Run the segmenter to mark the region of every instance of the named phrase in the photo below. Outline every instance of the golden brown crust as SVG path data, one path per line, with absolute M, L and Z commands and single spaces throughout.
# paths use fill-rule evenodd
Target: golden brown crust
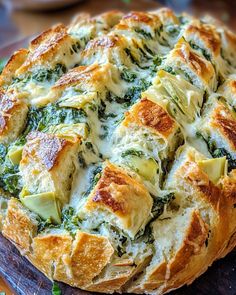
M 28 108 L 27 104 L 22 100 L 20 100 L 14 92 L 10 91 L 6 92 L 0 91 L 0 142 L 10 142 L 16 139 L 22 131 L 25 125 Z
M 217 128 L 221 132 L 223 137 L 228 141 L 230 145 L 233 150 L 236 150 L 236 121 L 228 109 L 221 104 L 222 105 L 220 105 L 214 109 L 214 111 L 212 115 L 212 120 L 211 122 L 212 128 Z
M 114 251 L 113 248 L 107 238 L 78 231 L 74 240 L 72 246 L 70 257 L 64 257 L 71 272 L 71 278 L 67 275 L 64 269 L 61 265 L 56 266 L 54 275 L 54 279 L 62 281 L 68 283 L 73 286 L 82 287 L 82 288 L 90 284 L 93 278 L 100 273 L 103 268 L 107 265 Z
M 39 269 L 48 277 L 53 280 L 53 271 L 54 273 L 53 267 L 55 270 L 59 267 L 57 266 L 62 264 L 62 258 L 70 255 L 72 242 L 72 237 L 68 234 L 60 234 L 55 233 L 55 234 L 40 235 L 34 238 L 31 246 L 32 248 L 32 253 L 28 257 L 33 264 Z
M 170 61 L 171 63 L 172 58 L 179 60 L 181 64 L 182 63 L 189 67 L 195 74 L 207 84 L 211 84 L 210 83 L 213 78 L 215 74 L 215 72 L 213 67 L 211 63 L 204 58 L 203 58 L 192 50 L 189 44 L 183 40 L 179 40 L 174 49 L 171 53 L 171 57 Z
M 131 111 L 127 113 L 124 121 L 123 122 L 124 127 L 134 123 L 140 126 L 148 127 L 149 128 L 156 133 L 160 134 L 166 137 L 171 134 L 176 127 L 176 123 L 162 107 L 146 98 L 144 98 L 134 106 Z
M 180 169 L 178 172 L 181 178 L 182 178 L 193 188 L 200 194 L 197 195 L 201 198 L 204 198 L 206 201 L 210 203 L 215 210 L 219 209 L 218 208 L 221 192 L 221 190 L 211 182 L 206 174 L 200 169 L 196 163 L 190 162 L 186 162 Z
M 66 88 L 67 87 L 81 84 L 85 83 L 89 83 L 93 85 L 96 84 L 103 84 L 104 80 L 106 79 L 106 75 L 107 71 L 106 72 L 107 67 L 103 67 L 96 64 L 94 64 L 90 66 L 81 66 L 74 68 L 70 70 L 58 80 L 55 84 L 52 89 L 58 89 L 62 90 Z
M 32 239 L 36 234 L 37 228 L 37 222 L 35 221 L 33 222 L 29 215 L 29 211 L 27 211 L 17 199 L 11 198 L 8 203 L 8 207 L 6 217 L 3 224 L 2 234 L 13 242 L 22 253 L 29 252 Z
M 45 61 L 49 61 L 52 57 L 54 55 L 57 53 L 58 49 L 62 47 L 66 43 L 71 44 L 71 39 L 67 32 L 67 30 L 65 26 L 61 24 L 55 26 L 50 29 L 45 31 L 31 42 L 30 47 L 30 52 L 27 58 L 20 68 L 17 70 L 17 74 L 22 74 L 24 73 L 37 63 L 40 63 Z
M 40 163 L 49 171 L 57 167 L 59 160 L 60 162 L 61 155 L 66 147 L 74 145 L 72 143 L 64 139 L 62 139 L 54 135 L 44 133 L 35 131 L 30 133 L 27 137 L 27 143 L 23 150 L 23 154 L 21 162 L 21 165 L 26 165 L 32 158 L 32 160 Z
M 150 12 L 156 14 L 160 19 L 161 21 L 164 25 L 172 23 L 173 24 L 179 24 L 179 21 L 177 17 L 171 9 L 166 7 L 163 7 L 163 8 L 156 10 L 158 11 Z
M 14 76 L 18 68 L 23 64 L 26 59 L 28 55 L 29 51 L 28 49 L 20 49 L 14 53 L 8 61 L 2 72 L 2 73 L 0 76 L 0 86 L 4 86 L 5 84 L 9 84 Z
M 101 177 L 93 190 L 90 194 L 86 202 L 84 209 L 86 213 L 98 210 L 105 210 L 115 216 L 118 222 L 118 224 L 124 231 L 128 231 L 133 237 L 141 227 L 143 227 L 148 220 L 152 205 L 152 199 L 145 187 L 140 183 L 131 177 L 122 169 L 106 161 L 106 165 L 103 170 Z M 140 211 L 142 207 L 142 212 Z
M 191 39 L 191 35 L 194 35 L 198 40 L 203 42 L 206 48 L 210 50 L 214 56 L 218 56 L 220 54 L 221 44 L 220 36 L 218 32 L 216 30 L 214 26 L 206 24 L 204 24 L 199 21 L 194 20 L 189 26 L 188 26 L 185 33 L 187 37 Z
M 197 262 L 198 256 L 205 248 L 205 242 L 207 238 L 208 234 L 208 227 L 202 219 L 198 210 L 193 210 L 190 216 L 190 220 L 186 220 L 188 225 L 185 231 L 183 239 L 177 250 L 174 255 L 171 259 L 164 257 L 158 264 L 153 266 L 147 273 L 144 282 L 141 284 L 135 285 L 129 289 L 129 292 L 141 293 L 145 291 L 147 292 L 151 292 L 157 289 L 160 294 L 163 294 L 164 292 L 173 288 L 177 288 L 182 285 L 181 278 L 181 272 L 188 268 L 191 261 Z M 189 274 L 193 276 L 195 269 L 191 274 L 191 270 L 188 270 Z M 204 263 L 203 261 L 198 263 Z
M 119 168 L 115 166 L 108 162 L 103 171 L 102 175 L 95 188 L 86 207 L 91 210 L 92 207 L 103 206 L 108 208 L 119 216 L 128 216 L 131 208 L 129 206 L 127 202 L 125 191 L 127 191 L 128 195 L 136 195 L 136 197 L 143 195 L 148 199 L 148 195 L 144 187 L 137 182 L 125 173 Z M 117 195 L 113 194 L 112 189 L 113 185 L 114 186 L 116 194 Z M 135 189 L 132 193 L 132 187 L 134 188 L 135 185 Z
M 161 189 L 175 193 L 174 209 L 169 205 L 165 205 L 162 217 L 167 213 L 167 218 L 158 217 L 150 226 L 155 241 L 150 245 L 145 241 L 146 230 L 142 237 L 142 231 L 153 216 L 152 211 L 153 199 L 150 192 L 156 192 L 158 184 L 144 182 L 122 162 L 122 168 L 107 161 L 103 166 L 101 176 L 89 195 L 75 203 L 75 218 L 83 219 L 76 224 L 82 228 L 72 236 L 64 228 L 64 224 L 59 228 L 49 227 L 38 235 L 37 231 L 38 221 L 20 202 L 13 198 L 9 200 L 6 215 L 0 212 L 3 235 L 14 243 L 36 267 L 52 280 L 58 280 L 79 288 L 97 292 L 153 292 L 161 294 L 189 283 L 202 273 L 214 260 L 227 254 L 236 245 L 236 169 L 226 176 L 222 176 L 216 185 L 210 181 L 209 176 L 202 170 L 194 155 L 188 155 L 183 164 L 173 172 L 171 181 L 172 187 L 163 182 Z M 65 90 L 75 87 L 70 98 L 74 98 L 74 90 L 78 92 L 77 98 L 97 97 L 106 100 L 105 94 L 118 84 L 124 66 L 135 74 L 140 70 L 140 79 L 152 80 L 142 75 L 146 62 L 150 66 L 152 58 L 147 59 L 157 51 L 163 56 L 169 51 L 167 58 L 162 60 L 160 67 L 172 66 L 181 80 L 183 75 L 209 92 L 215 90 L 217 65 L 192 48 L 188 42 L 182 37 L 173 49 L 174 44 L 185 31 L 186 39 L 199 41 L 216 57 L 226 54 L 224 58 L 229 58 L 227 72 L 227 76 L 233 69 L 233 62 L 230 66 L 236 42 L 236 37 L 226 29 L 220 29 L 187 17 L 190 22 L 180 27 L 180 19 L 169 9 L 162 9 L 153 13 L 132 12 L 122 18 L 122 12 L 112 11 L 92 19 L 86 14 L 80 15 L 70 26 L 58 25 L 44 32 L 32 41 L 28 50 L 21 50 L 12 56 L 0 78 L 0 130 L 0 138 L 12 133 L 12 126 L 17 124 L 16 113 L 26 115 L 28 107 L 21 99 L 22 93 L 16 96 L 17 88 L 13 85 L 6 89 L 14 76 L 21 78 L 39 69 L 53 69 L 57 63 L 62 63 L 67 70 L 77 64 L 83 64 L 70 70 L 53 85 L 50 84 L 50 93 L 43 100 L 46 104 L 55 100 Z M 68 202 L 72 184 L 79 144 L 84 148 L 79 135 L 72 142 L 60 136 L 35 131 L 28 135 L 20 166 L 23 185 L 33 194 L 42 192 L 33 189 L 54 192 L 63 205 Z M 145 96 L 130 108 L 121 124 L 119 136 L 133 139 L 132 128 L 152 134 L 152 139 L 161 138 L 153 149 L 148 146 L 150 138 L 141 147 L 153 157 L 157 157 L 162 168 L 161 152 L 169 154 L 175 153 L 178 143 L 170 140 L 178 138 L 177 130 L 184 127 L 168 114 L 165 93 L 161 91 L 155 94 L 161 105 L 150 100 Z M 222 104 L 213 110 L 211 128 L 219 130 L 222 137 L 226 138 L 235 151 L 236 145 L 236 121 L 232 112 Z M 138 73 L 137 78 L 129 83 L 123 79 L 119 90 L 123 98 L 123 85 L 129 89 L 137 86 Z M 81 50 L 91 38 L 84 51 L 71 54 L 71 46 L 78 40 L 77 49 Z M 228 85 L 233 96 L 236 92 L 236 82 L 232 78 Z M 141 144 L 138 137 L 137 142 L 133 141 L 125 144 L 132 147 Z M 80 43 L 80 26 L 87 32 Z M 103 234 L 90 234 L 91 228 Z M 25 120 L 21 115 L 21 130 Z M 111 102 L 104 101 L 108 110 Z M 165 232 L 166 225 L 170 225 L 170 231 Z M 100 222 L 111 224 L 103 227 Z M 32 79 L 27 87 L 32 87 Z M 159 229 L 155 232 L 155 224 Z

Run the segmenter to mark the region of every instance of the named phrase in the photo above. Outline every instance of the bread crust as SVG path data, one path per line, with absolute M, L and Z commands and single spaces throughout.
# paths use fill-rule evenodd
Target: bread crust
M 208 128 L 220 134 L 220 144 L 228 151 L 225 140 L 231 149 L 227 161 L 236 161 L 233 154 L 236 149 L 236 124 L 233 101 L 236 93 L 235 71 L 233 60 L 236 36 L 227 29 L 216 23 L 205 23 L 186 15 L 178 17 L 169 9 L 164 8 L 153 12 L 131 12 L 126 15 L 118 11 L 112 11 L 93 18 L 86 14 L 78 15 L 69 26 L 59 24 L 44 32 L 32 41 L 28 49 L 22 49 L 13 54 L 0 76 L 0 142 L 8 146 L 18 138 L 24 129 L 28 110 L 34 103 L 21 90 L 30 85 L 33 72 L 40 70 L 53 71 L 58 63 L 66 67 L 45 86 L 43 81 L 37 81 L 37 86 L 48 90 L 48 94 L 40 102 L 44 105 L 55 102 L 60 107 L 72 107 L 64 102 L 68 97 L 79 101 L 73 107 L 83 110 L 86 118 L 82 121 L 88 130 L 86 137 L 49 134 L 50 128 L 40 132 L 36 130 L 27 135 L 19 168 L 24 188 L 19 200 L 13 197 L 7 198 L 7 208 L 2 209 L 0 204 L 0 229 L 3 235 L 17 247 L 25 257 L 51 280 L 56 280 L 89 291 L 107 293 L 120 292 L 158 294 L 163 294 L 190 283 L 204 272 L 213 262 L 229 253 L 236 246 L 236 168 L 229 173 L 224 165 L 226 158 L 213 159 L 207 152 L 191 141 L 197 131 Z M 58 215 L 62 210 L 62 224 L 56 225 L 44 220 L 26 208 L 20 201 L 25 190 L 32 196 L 48 193 L 58 202 Z M 204 88 L 206 97 L 202 104 L 197 106 L 199 110 L 193 123 L 180 122 L 173 114 L 177 110 L 169 110 L 167 101 L 171 99 L 180 112 L 191 106 L 192 92 L 186 89 L 186 103 L 178 98 L 181 79 L 187 80 L 199 88 Z M 176 83 L 165 89 L 158 84 L 151 92 L 145 91 L 159 70 L 177 76 Z M 129 152 L 130 167 L 124 160 L 124 151 Z M 67 118 L 65 125 L 74 128 L 74 121 Z M 227 80 L 220 87 L 220 74 Z M 218 172 L 216 180 L 212 180 L 210 173 Z M 24 84 L 22 89 L 14 87 L 19 81 Z M 146 172 L 143 176 L 139 170 L 145 168 Z M 154 176 L 149 178 L 150 170 Z M 123 112 L 117 113 L 118 107 Z

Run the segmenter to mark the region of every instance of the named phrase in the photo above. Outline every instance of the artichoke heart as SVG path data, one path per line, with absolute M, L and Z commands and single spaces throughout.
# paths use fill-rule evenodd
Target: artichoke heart
M 23 147 L 24 146 L 13 146 L 8 152 L 8 156 L 13 165 L 19 165 L 20 162 L 22 157 Z
M 25 206 L 32 211 L 39 215 L 43 220 L 51 219 L 53 223 L 60 224 L 61 222 L 61 211 L 60 204 L 59 200 L 55 197 L 55 193 L 53 192 L 48 192 L 36 194 L 28 195 L 26 194 L 28 193 L 26 189 L 23 189 L 21 195 L 20 194 L 20 199 L 24 206 Z
M 150 158 L 149 159 L 136 156 L 132 156 L 130 155 L 126 157 L 125 161 L 128 166 L 136 172 L 147 181 L 154 182 L 155 180 L 155 176 L 156 176 L 159 169 L 157 162 L 154 159 Z
M 204 160 L 198 161 L 198 165 L 202 171 L 203 170 L 206 173 L 211 181 L 215 184 L 218 182 L 221 177 L 221 176 L 226 175 L 227 171 L 227 162 L 226 157 L 220 157 L 222 158 L 217 158 Z
M 52 134 L 56 134 L 59 137 L 61 137 L 68 140 L 72 142 L 77 141 L 77 139 L 78 137 L 87 138 L 88 134 L 88 128 L 86 124 L 84 123 L 79 123 L 75 124 L 61 124 L 54 126 L 50 126 L 48 130 L 48 133 Z
M 193 85 L 186 81 L 181 78 L 177 75 L 173 75 L 163 70 L 159 70 L 158 75 L 159 81 L 169 95 L 170 96 L 170 100 L 175 106 L 178 113 L 182 114 L 183 118 L 189 122 L 193 122 L 198 115 L 199 115 L 203 100 L 203 92 Z

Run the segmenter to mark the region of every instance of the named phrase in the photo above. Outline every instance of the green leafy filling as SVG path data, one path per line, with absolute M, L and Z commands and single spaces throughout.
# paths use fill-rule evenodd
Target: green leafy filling
M 122 157 L 131 156 L 129 155 L 140 157 L 144 156 L 144 153 L 142 151 L 138 151 L 134 149 L 131 149 L 127 150 L 123 152 L 122 151 L 121 157 Z
M 209 61 L 211 61 L 211 56 L 207 51 L 206 49 L 202 48 L 191 41 L 189 43 L 191 47 L 195 50 L 200 51 L 205 58 Z
M 152 37 L 151 33 L 139 28 L 136 28 L 135 31 L 136 32 L 141 35 L 146 39 L 152 39 Z
M 174 193 L 170 193 L 162 197 L 155 197 L 153 203 L 152 212 L 153 216 L 155 219 L 159 217 L 163 212 L 164 211 L 164 207 L 168 204 L 173 200 L 175 199 L 175 197 Z
M 228 171 L 230 172 L 231 170 L 236 168 L 236 160 L 226 149 L 221 147 L 217 147 L 215 142 L 212 140 L 210 136 L 209 135 L 206 139 L 200 132 L 197 132 L 196 135 L 199 138 L 201 138 L 206 142 L 208 150 L 212 156 L 214 158 L 218 158 L 223 157 L 225 156 L 228 161 Z
M 56 282 L 53 282 L 52 289 L 52 295 L 62 295 L 62 292 L 59 286 Z

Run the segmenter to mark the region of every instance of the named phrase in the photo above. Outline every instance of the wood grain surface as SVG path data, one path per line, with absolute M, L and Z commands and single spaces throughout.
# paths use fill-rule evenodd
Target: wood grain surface
M 50 295 L 52 283 L 41 273 L 23 257 L 20 254 L 14 246 L 1 235 L 0 236 L 0 273 L 4 278 L 12 287 L 17 295 Z M 226 257 L 214 263 L 212 267 L 191 285 L 172 292 L 171 295 L 236 295 L 236 251 L 234 251 Z M 63 295 L 83 295 L 90 294 L 92 293 L 73 288 L 65 284 L 59 283 Z

